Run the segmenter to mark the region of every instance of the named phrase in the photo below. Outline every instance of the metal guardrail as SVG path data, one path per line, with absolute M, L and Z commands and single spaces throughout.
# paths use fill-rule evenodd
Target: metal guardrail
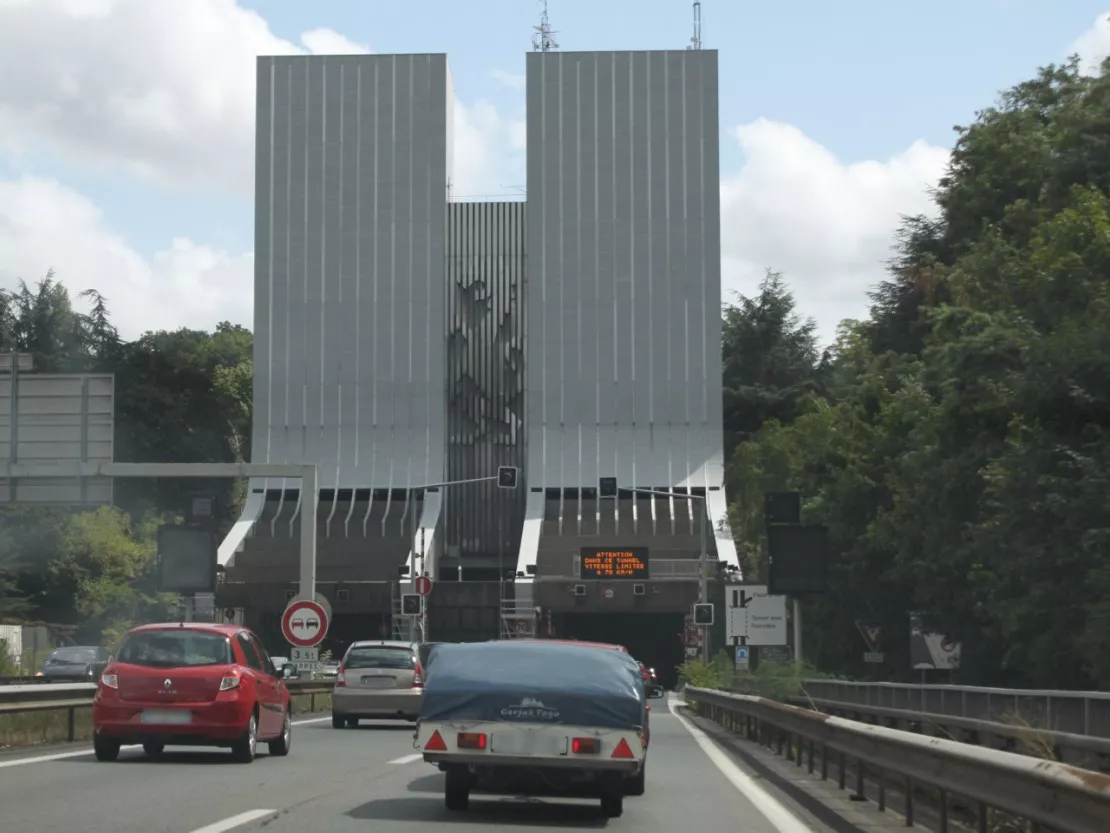
M 45 685 L 13 685 L 0 687 L 0 718 L 9 715 L 54 711 L 66 713 L 68 726 L 66 737 L 71 742 L 76 739 L 77 711 L 92 708 L 97 684 L 59 684 Z M 307 712 L 316 712 L 317 696 L 329 696 L 334 690 L 334 681 L 307 680 L 303 681 L 289 680 L 284 682 L 294 697 L 309 697 Z
M 841 703 L 988 721 L 1012 720 L 1054 732 L 1110 739 L 1110 693 L 1104 692 L 1016 689 L 947 685 L 915 685 L 894 683 L 854 682 L 830 680 L 804 680 L 805 691 L 810 697 Z
M 785 701 L 791 704 L 857 720 L 865 719 L 896 729 L 908 728 L 912 731 L 928 734 L 941 733 L 953 740 L 1044 757 L 1047 753 L 1055 760 L 1091 770 L 1110 773 L 1110 738 L 1059 732 L 1019 723 L 1006 723 L 933 713 L 896 709 L 808 697 L 792 697 Z
M 948 833 L 950 798 L 958 796 L 973 802 L 979 831 L 988 830 L 989 810 L 997 810 L 1066 833 L 1106 833 L 1110 816 L 1110 776 L 1050 761 L 857 722 L 757 697 L 687 686 L 684 697 L 697 713 L 762 744 L 775 744 L 800 766 L 807 754 L 809 773 L 815 769 L 815 751 L 823 779 L 827 778 L 830 759 L 838 763 L 839 787 L 844 788 L 849 761 L 855 762 L 856 800 L 866 800 L 868 779 L 878 781 L 878 808 L 885 811 L 888 779 L 893 775 L 902 782 L 907 826 L 914 824 L 915 787 L 928 786 L 940 791 L 938 824 L 942 833 Z
M 12 685 L 0 687 L 0 713 L 8 706 L 19 704 L 31 705 L 35 703 L 70 700 L 77 701 L 78 705 L 91 704 L 98 686 L 91 683 L 55 683 L 51 684 Z M 286 686 L 294 696 L 313 693 L 333 691 L 334 680 L 284 680 Z

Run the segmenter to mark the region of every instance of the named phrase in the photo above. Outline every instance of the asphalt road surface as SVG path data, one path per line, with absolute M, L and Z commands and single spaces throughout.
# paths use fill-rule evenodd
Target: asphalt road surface
M 0 755 L 0 829 L 17 833 L 216 833 L 231 831 L 278 833 L 423 833 L 433 828 L 460 833 L 518 833 L 579 827 L 654 833 L 804 833 L 808 830 L 708 739 L 669 711 L 664 701 L 654 701 L 646 795 L 626 798 L 622 818 L 605 819 L 594 799 L 523 799 L 473 794 L 469 811 L 453 814 L 443 806 L 443 774 L 421 760 L 413 746 L 411 724 L 366 723 L 356 730 L 334 730 L 328 718 L 308 717 L 295 724 L 289 758 L 268 758 L 261 743 L 259 757 L 250 765 L 234 764 L 224 750 L 168 749 L 160 760 L 148 760 L 140 748 L 125 748 L 117 763 L 99 763 L 85 747 L 63 747 Z

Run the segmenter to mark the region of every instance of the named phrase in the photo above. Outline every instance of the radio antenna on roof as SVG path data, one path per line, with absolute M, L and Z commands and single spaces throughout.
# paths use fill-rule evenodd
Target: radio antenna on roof
M 540 0 L 541 8 L 541 16 L 540 23 L 533 27 L 535 31 L 532 37 L 533 51 L 548 52 L 557 49 L 559 45 L 554 36 L 557 32 L 551 28 L 548 13 L 548 5 L 547 0 Z
M 694 30 L 693 36 L 690 40 L 690 44 L 687 48 L 691 50 L 700 50 L 702 46 L 701 2 L 695 1 L 693 4 Z

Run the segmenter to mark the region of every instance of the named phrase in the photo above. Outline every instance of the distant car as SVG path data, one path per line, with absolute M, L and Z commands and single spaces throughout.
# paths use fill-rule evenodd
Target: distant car
M 401 641 L 378 640 L 353 642 L 340 663 L 332 698 L 332 724 L 334 728 L 356 727 L 360 719 L 399 719 L 415 722 L 418 718 L 424 681 L 419 645 Z
M 291 743 L 291 697 L 257 635 L 240 626 L 205 623 L 146 624 L 128 632 L 113 662 L 104 670 L 93 703 L 94 750 L 98 761 L 115 761 L 123 744 L 141 743 L 148 756 L 159 756 L 167 745 L 213 746 L 230 748 L 235 759 L 246 764 L 254 760 L 259 740 L 267 742 L 270 755 L 287 756 Z
M 42 675 L 45 679 L 61 681 L 66 680 L 89 682 L 96 682 L 111 660 L 111 653 L 103 647 L 89 646 L 60 647 L 53 651 L 45 661 L 42 668 Z

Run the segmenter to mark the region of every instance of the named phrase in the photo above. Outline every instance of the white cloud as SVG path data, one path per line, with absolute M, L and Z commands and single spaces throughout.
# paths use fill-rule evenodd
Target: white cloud
M 142 0 L 0 0 L 0 130 L 10 148 L 44 141 L 83 162 L 120 168 L 156 183 L 227 189 L 249 195 L 253 176 L 253 138 L 256 56 L 282 54 L 330 54 L 368 51 L 329 29 L 315 29 L 301 35 L 301 46 L 275 36 L 263 18 L 229 0 L 189 0 L 185 3 Z
M 801 314 L 816 318 L 823 339 L 830 342 L 840 319 L 865 317 L 869 303 L 865 292 L 881 280 L 901 216 L 934 212 L 928 192 L 943 172 L 949 155 L 946 149 L 918 141 L 891 159 L 844 164 L 829 150 L 791 125 L 760 119 L 731 131 L 747 156 L 740 173 L 722 180 L 722 229 L 723 281 L 727 299 L 731 290 L 752 294 L 767 267 L 782 271 L 794 291 Z
M 1098 73 L 1101 64 L 1104 59 L 1110 56 L 1110 15 L 1102 14 L 1093 22 L 1092 27 L 1082 34 L 1072 45 L 1068 50 L 1068 54 L 1079 54 L 1082 70 L 1093 75 Z
M 74 296 L 84 289 L 96 289 L 106 297 L 115 323 L 125 338 L 134 338 L 147 330 L 186 327 L 210 330 L 222 319 L 251 327 L 253 303 L 252 279 L 253 257 L 249 254 L 232 254 L 179 238 L 148 261 L 127 245 L 121 236 L 106 226 L 100 210 L 88 199 L 54 180 L 30 177 L 0 183 L 0 286 L 12 288 L 20 278 L 33 285 L 51 268 Z
M 490 72 L 490 77 L 496 81 L 511 89 L 518 91 L 524 91 L 526 83 L 526 77 L 524 74 L 512 73 L 499 69 L 495 69 Z

